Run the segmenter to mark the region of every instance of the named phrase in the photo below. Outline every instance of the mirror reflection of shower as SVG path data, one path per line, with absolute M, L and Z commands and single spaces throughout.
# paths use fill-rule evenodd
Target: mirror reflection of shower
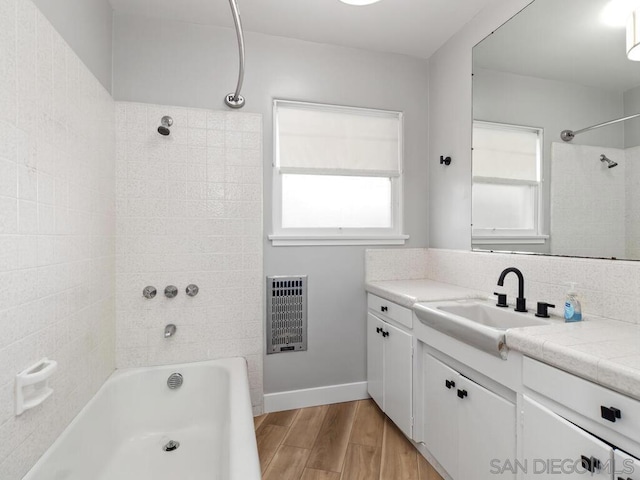
M 601 162 L 609 164 L 607 168 L 613 168 L 617 166 L 619 164 L 618 163 L 608 158 L 603 154 L 601 154 L 600 159 Z

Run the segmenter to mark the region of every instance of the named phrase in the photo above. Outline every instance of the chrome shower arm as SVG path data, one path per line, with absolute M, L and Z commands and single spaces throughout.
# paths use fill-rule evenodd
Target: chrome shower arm
M 240 94 L 243 84 L 245 64 L 245 51 L 243 31 L 238 6 L 236 0 L 229 0 L 235 26 L 237 38 L 239 54 L 239 71 L 238 80 L 235 92 L 228 94 L 225 98 L 225 104 L 231 108 L 240 108 L 244 106 L 245 100 Z
M 569 130 L 565 130 L 561 132 L 561 139 L 566 142 L 569 142 L 573 140 L 575 136 L 585 132 L 603 127 L 621 122 L 635 118 L 640 117 L 640 113 L 621 118 L 609 121 L 575 131 Z

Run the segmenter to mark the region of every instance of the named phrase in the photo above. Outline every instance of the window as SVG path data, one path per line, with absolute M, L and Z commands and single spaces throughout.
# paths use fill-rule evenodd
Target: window
M 273 231 L 269 237 L 274 245 L 363 244 L 402 244 L 408 237 L 401 234 L 402 113 L 394 112 L 276 100 L 274 104 Z
M 541 147 L 542 143 L 542 129 L 475 121 L 473 129 L 473 167 L 472 210 L 474 243 L 543 243 L 545 236 L 540 234 Z

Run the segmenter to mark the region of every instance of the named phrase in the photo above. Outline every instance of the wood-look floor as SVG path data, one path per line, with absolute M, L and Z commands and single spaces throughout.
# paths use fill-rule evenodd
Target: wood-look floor
M 264 480 L 442 480 L 442 478 L 376 405 L 371 399 L 267 414 L 254 418 L 261 466 Z

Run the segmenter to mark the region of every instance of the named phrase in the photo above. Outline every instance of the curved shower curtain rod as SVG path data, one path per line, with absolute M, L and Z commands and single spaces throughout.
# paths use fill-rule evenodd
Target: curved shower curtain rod
M 236 0 L 229 0 L 230 6 L 232 11 L 237 37 L 239 53 L 239 73 L 238 80 L 235 92 L 230 93 L 225 96 L 225 102 L 228 107 L 238 109 L 243 107 L 245 103 L 245 99 L 240 94 L 242 88 L 244 76 L 245 52 L 243 31 L 238 6 Z
M 566 142 L 569 142 L 573 140 L 575 136 L 585 132 L 606 126 L 614 124 L 635 118 L 640 117 L 640 113 L 613 120 L 585 128 L 576 131 L 568 130 L 563 130 L 561 133 L 561 139 Z

